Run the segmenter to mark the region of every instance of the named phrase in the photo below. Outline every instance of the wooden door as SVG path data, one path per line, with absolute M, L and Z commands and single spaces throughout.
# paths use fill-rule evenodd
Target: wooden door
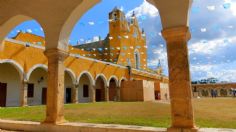
M 7 93 L 7 84 L 5 83 L 0 83 L 0 107 L 6 107 L 6 103 Z
M 42 104 L 45 105 L 47 101 L 47 88 L 42 88 Z
M 96 89 L 96 102 L 100 102 L 101 100 L 101 89 Z
M 66 88 L 66 103 L 71 103 L 72 101 L 72 92 L 71 88 Z

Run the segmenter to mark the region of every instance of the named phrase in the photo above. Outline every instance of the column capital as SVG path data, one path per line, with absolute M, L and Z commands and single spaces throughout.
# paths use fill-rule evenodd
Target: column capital
M 58 58 L 56 59 L 63 61 L 69 56 L 69 53 L 63 50 L 57 49 L 48 49 L 43 53 L 49 58 L 56 58 L 54 59 Z
M 167 28 L 162 30 L 162 35 L 165 39 L 168 42 L 183 41 L 187 41 L 191 38 L 191 34 L 189 30 L 189 27 L 185 26 L 181 26 L 179 27 Z
M 21 81 L 25 84 L 28 84 L 30 82 L 28 80 L 24 79 Z
M 79 87 L 79 83 L 73 83 L 73 84 L 77 89 Z

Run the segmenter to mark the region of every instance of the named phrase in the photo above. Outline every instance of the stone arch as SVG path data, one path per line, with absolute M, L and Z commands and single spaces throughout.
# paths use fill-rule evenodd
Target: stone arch
M 226 97 L 227 95 L 227 90 L 225 88 L 221 88 L 219 92 L 221 92 L 218 94 L 222 97 Z
M 107 86 L 111 85 L 110 84 L 110 82 L 113 78 L 114 79 L 117 87 L 119 86 L 119 79 L 114 75 L 112 75 L 107 82 Z
M 141 60 L 140 56 L 141 58 L 140 53 L 138 49 L 135 49 L 134 54 L 135 67 L 136 69 L 140 69 L 140 64 L 141 66 L 140 62 L 141 63 L 140 59 Z
M 161 20 L 162 24 L 162 28 L 164 29 L 173 27 L 184 26 L 189 26 L 189 14 L 191 6 L 193 1 L 191 0 L 172 1 L 160 0 L 147 0 L 147 2 L 148 2 L 157 8 L 160 13 Z M 174 16 L 179 16 L 177 17 L 172 17 Z M 170 9 L 171 7 L 171 11 Z
M 119 79 L 114 75 L 110 77 L 107 83 L 108 83 L 107 86 L 108 86 L 109 100 L 112 101 L 118 101 L 119 100 L 118 97 L 119 99 L 118 91 Z
M 94 1 L 83 0 L 71 13 L 65 22 L 61 30 L 59 38 L 59 49 L 67 49 L 68 46 L 67 46 L 69 39 L 69 37 L 75 25 L 78 21 L 84 14 L 86 12 L 95 5 L 99 2 L 101 1 L 99 0 L 92 0 Z
M 94 91 L 93 93 L 93 91 L 94 79 L 90 72 L 86 71 L 82 71 L 77 79 L 78 87 L 77 86 L 78 90 L 78 101 L 81 103 L 86 103 L 94 101 L 92 99 Z
M 95 79 L 95 83 L 96 81 L 100 76 L 104 82 L 104 83 L 107 88 L 108 85 L 106 76 L 103 74 L 98 74 Z
M 48 72 L 47 74 L 48 69 L 46 65 L 40 64 L 36 64 L 28 71 L 26 76 L 27 80 L 28 90 L 31 89 L 30 91 L 32 92 L 31 96 L 27 97 L 28 106 L 29 105 L 37 105 L 46 104 L 46 92 L 43 91 L 47 91 L 47 82 Z
M 86 74 L 84 75 L 88 75 L 86 76 L 88 77 L 91 84 L 94 85 L 95 83 L 95 81 L 91 73 L 87 71 L 82 71 L 77 78 L 77 83 L 79 83 L 80 79 L 82 76 L 82 75 Z
M 66 68 L 64 74 L 64 88 L 65 92 L 64 93 L 64 103 L 69 104 L 67 103 L 72 103 L 73 97 L 74 87 L 76 83 L 76 77 L 75 73 L 71 70 L 72 69 Z
M 28 20 L 32 20 L 32 18 L 28 16 L 22 15 L 18 14 L 20 15 L 11 16 L 13 17 L 10 18 L 4 23 L 0 26 L 0 31 L 1 29 L 0 36 L 0 43 L 2 43 L 5 38 L 10 31 L 15 27 L 21 23 Z M 0 48 L 1 51 L 3 49 L 1 48 Z
M 103 74 L 98 74 L 95 79 L 95 83 L 94 87 L 95 93 L 95 98 L 96 102 L 104 101 L 109 99 L 109 92 L 107 87 L 108 87 L 107 83 L 107 79 L 105 75 Z
M 17 62 L 13 60 L 9 59 L 2 59 L 4 60 L 0 60 L 0 64 L 7 63 L 8 63 L 14 66 L 17 70 L 21 78 L 22 79 L 26 79 L 22 77 L 25 75 L 24 74 L 24 70 L 22 66 Z
M 43 70 L 48 71 L 48 67 L 46 65 L 42 64 L 37 64 L 35 65 L 29 69 L 29 70 L 26 74 L 26 80 L 29 80 L 30 76 L 35 69 L 40 68 L 45 69 Z
M 75 73 L 70 69 L 68 68 L 66 68 L 65 71 L 66 72 L 69 74 L 72 80 L 73 84 L 76 84 L 76 80 L 77 81 Z
M 122 77 L 119 81 L 119 85 L 117 86 L 121 87 L 122 80 L 123 81 L 128 81 L 128 79 L 124 77 Z
M 124 99 L 123 95 L 125 94 L 123 94 L 126 90 L 124 88 L 124 81 L 128 81 L 128 79 L 124 77 L 122 77 L 119 82 L 120 94 L 120 98 L 119 96 L 120 100 L 123 100 Z
M 1 60 L 0 63 L 0 81 L 1 85 L 0 89 L 1 97 L 1 102 L 0 107 L 16 106 L 20 106 L 21 104 L 21 98 L 23 79 L 23 68 L 16 62 L 12 60 Z

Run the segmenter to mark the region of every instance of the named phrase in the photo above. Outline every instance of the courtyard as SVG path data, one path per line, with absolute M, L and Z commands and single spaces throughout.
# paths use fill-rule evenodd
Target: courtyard
M 93 103 L 77 104 L 65 105 L 65 117 L 67 121 L 74 122 L 94 123 L 105 124 L 112 124 L 135 125 L 141 126 L 162 127 L 168 127 L 171 121 L 170 116 L 170 106 L 168 102 L 113 102 L 105 103 Z M 199 99 L 195 99 L 193 100 L 196 123 L 198 127 L 203 128 L 236 128 L 236 121 L 235 123 L 236 115 L 236 105 L 235 107 L 236 100 L 233 98 L 203 98 Z M 31 107 L 22 107 L 18 108 L 14 107 L 0 109 L 0 118 L 3 119 L 13 120 L 28 121 L 34 121 L 39 122 L 45 119 L 45 106 L 33 106 Z

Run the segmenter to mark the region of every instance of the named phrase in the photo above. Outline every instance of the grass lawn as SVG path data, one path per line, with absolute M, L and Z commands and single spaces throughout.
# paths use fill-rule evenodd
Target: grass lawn
M 170 123 L 170 105 L 168 104 L 148 102 L 111 102 L 109 103 L 81 104 L 71 105 L 65 105 L 65 116 L 68 121 L 75 122 L 103 123 L 110 124 L 124 124 L 145 126 L 164 127 L 169 127 Z M 196 123 L 198 127 L 204 127 L 227 128 L 236 128 L 236 99 L 230 98 L 220 98 L 214 99 L 208 98 L 210 99 L 195 99 L 194 104 Z M 19 120 L 36 121 L 42 121 L 45 117 L 45 106 L 34 106 L 33 107 L 17 108 L 0 108 L 0 118 L 3 119 Z

